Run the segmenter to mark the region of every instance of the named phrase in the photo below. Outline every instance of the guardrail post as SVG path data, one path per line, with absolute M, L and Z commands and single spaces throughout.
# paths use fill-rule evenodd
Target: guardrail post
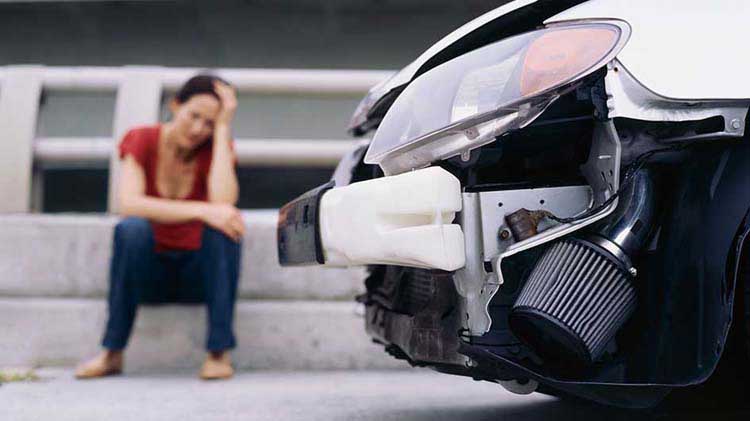
M 117 212 L 117 181 L 119 173 L 119 159 L 118 150 L 119 142 L 127 131 L 135 126 L 158 123 L 161 102 L 162 86 L 159 67 L 123 67 L 123 75 L 117 93 L 113 125 L 113 147 L 109 167 L 109 175 L 108 206 L 109 212 Z
M 31 200 L 31 186 L 33 159 L 33 148 L 42 84 L 42 66 L 7 66 L 5 70 L 2 86 L 0 90 L 0 190 L 2 198 L 0 202 L 0 213 L 30 212 Z

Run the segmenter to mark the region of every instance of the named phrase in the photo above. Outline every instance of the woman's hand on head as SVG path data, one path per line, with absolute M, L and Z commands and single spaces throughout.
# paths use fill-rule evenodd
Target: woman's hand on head
M 237 208 L 229 204 L 221 203 L 206 203 L 201 219 L 209 226 L 223 233 L 238 243 L 245 234 L 245 228 L 241 213 Z
M 217 123 L 229 125 L 231 123 L 237 108 L 237 100 L 234 88 L 224 83 L 215 80 L 214 85 L 214 91 L 219 96 L 221 107 L 219 114 L 217 117 Z

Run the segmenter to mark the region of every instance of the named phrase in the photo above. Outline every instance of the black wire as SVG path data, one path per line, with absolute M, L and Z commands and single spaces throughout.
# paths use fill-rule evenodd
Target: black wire
M 591 207 L 583 213 L 576 216 L 564 218 L 559 217 L 549 212 L 545 212 L 546 217 L 560 223 L 569 223 L 589 217 L 598 213 L 613 203 L 630 184 L 633 180 L 635 175 L 646 163 L 651 157 L 657 154 L 667 152 L 674 152 L 684 149 L 691 144 L 687 143 L 680 143 L 665 148 L 655 149 L 641 154 L 630 164 L 626 167 L 624 175 L 617 191 L 601 204 L 595 207 Z

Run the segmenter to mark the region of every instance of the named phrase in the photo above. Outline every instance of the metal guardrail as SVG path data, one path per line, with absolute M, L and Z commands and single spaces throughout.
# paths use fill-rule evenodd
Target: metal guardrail
M 331 167 L 336 165 L 342 156 L 353 148 L 354 144 L 350 141 L 335 140 L 275 139 L 235 139 L 235 152 L 240 166 L 276 167 L 281 166 Z M 104 165 L 109 161 L 114 141 L 109 138 L 71 138 L 55 137 L 53 138 L 39 138 L 34 141 L 33 152 L 35 161 L 62 167 L 75 168 L 81 165 Z
M 196 73 L 208 71 L 230 81 L 241 92 L 271 93 L 320 94 L 352 94 L 363 93 L 379 82 L 393 74 L 392 71 L 358 70 L 281 69 L 223 69 L 173 68 L 146 66 L 100 67 L 52 67 L 30 66 L 11 66 L 17 69 L 42 69 L 41 78 L 45 88 L 75 91 L 91 91 L 116 90 L 125 78 L 129 70 L 137 70 L 140 74 L 149 73 L 160 80 L 165 91 L 176 90 L 183 82 Z M 8 71 L 0 68 L 0 84 Z
M 114 210 L 115 181 L 118 175 L 118 163 L 114 139 L 120 139 L 128 128 L 138 125 L 157 123 L 159 115 L 159 104 L 163 93 L 173 91 L 192 75 L 207 70 L 232 82 L 240 93 L 315 95 L 341 95 L 364 94 L 368 89 L 391 75 L 391 71 L 347 70 L 241 69 L 170 68 L 153 66 L 86 67 L 0 66 L 0 189 L 4 200 L 0 201 L 0 212 L 26 212 L 40 208 L 41 171 L 33 171 L 34 166 L 51 165 L 69 167 L 94 165 L 110 167 L 110 210 Z M 112 138 L 37 138 L 35 133 L 41 94 L 44 89 L 71 91 L 116 91 Z M 236 144 L 239 166 L 295 166 L 332 167 L 356 143 L 344 140 L 280 139 L 237 139 Z

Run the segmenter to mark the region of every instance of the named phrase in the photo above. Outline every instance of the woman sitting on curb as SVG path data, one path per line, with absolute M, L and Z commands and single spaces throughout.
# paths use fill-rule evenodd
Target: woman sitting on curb
M 146 291 L 171 292 L 179 297 L 200 290 L 207 304 L 207 357 L 200 371 L 202 379 L 229 378 L 233 373 L 229 352 L 236 344 L 232 326 L 240 259 L 240 241 L 245 231 L 243 220 L 235 205 L 239 197 L 231 130 L 231 124 L 237 104 L 234 88 L 215 76 L 199 75 L 187 81 L 169 104 L 173 119 L 163 124 L 132 129 L 124 137 L 119 147 L 122 164 L 119 182 L 119 213 L 126 217 L 115 228 L 110 273 L 109 316 L 102 344 L 104 351 L 76 369 L 76 378 L 91 378 L 121 373 L 123 365 L 123 352 L 131 332 L 138 304 Z

